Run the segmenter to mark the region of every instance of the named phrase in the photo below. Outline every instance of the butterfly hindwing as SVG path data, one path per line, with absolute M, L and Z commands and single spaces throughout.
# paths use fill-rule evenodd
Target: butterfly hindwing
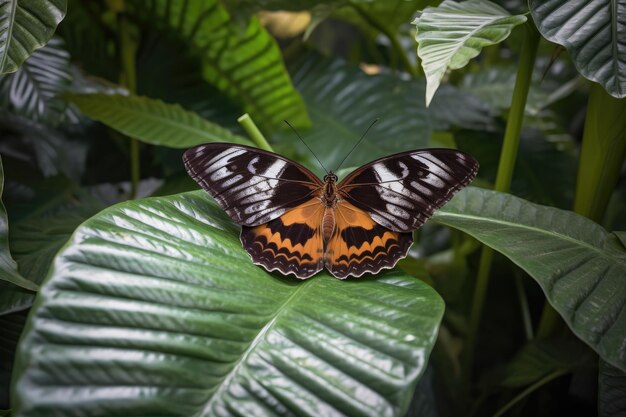
M 318 199 L 313 199 L 288 211 L 281 216 L 266 223 L 253 227 L 243 226 L 241 234 L 242 244 L 251 256 L 254 263 L 262 265 L 269 271 L 278 270 L 285 275 L 291 273 L 302 279 L 312 276 L 324 267 L 323 256 L 322 219 L 324 212 L 324 207 Z
M 398 232 L 408 232 L 419 228 L 433 213 L 437 209 L 450 200 L 453 194 L 468 184 L 477 175 L 478 163 L 474 158 L 464 153 L 450 149 L 428 149 L 402 153 L 379 159 L 354 171 L 338 184 L 338 194 L 353 205 L 367 212 L 379 225 Z
M 225 143 L 210 143 L 189 149 L 184 153 L 183 160 L 188 173 L 199 185 L 209 193 L 236 223 L 248 226 L 254 226 L 266 223 L 278 217 L 290 209 L 308 201 L 311 196 L 324 185 L 315 175 L 301 165 L 272 153 L 250 147 Z
M 376 273 L 382 269 L 391 268 L 401 259 L 405 257 L 413 241 L 412 232 L 397 232 L 384 227 L 375 222 L 368 213 L 345 201 L 339 203 L 335 209 L 335 230 L 326 248 L 325 263 L 327 268 L 335 277 L 343 279 L 350 275 L 358 277 L 367 272 Z

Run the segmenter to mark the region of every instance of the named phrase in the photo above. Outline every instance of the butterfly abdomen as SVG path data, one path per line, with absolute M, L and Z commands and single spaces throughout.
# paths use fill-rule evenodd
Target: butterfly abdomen
M 332 236 L 335 226 L 335 221 L 334 208 L 326 207 L 325 210 L 322 223 L 323 237 L 324 244 L 328 242 Z

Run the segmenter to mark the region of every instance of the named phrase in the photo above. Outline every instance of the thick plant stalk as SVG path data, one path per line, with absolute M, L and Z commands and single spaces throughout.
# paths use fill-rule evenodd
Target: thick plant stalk
M 626 156 L 626 99 L 617 99 L 609 95 L 600 84 L 592 83 L 589 96 L 579 164 L 574 206 L 574 211 L 595 221 L 601 223 L 610 199 L 619 177 L 622 165 Z M 562 322 L 557 312 L 546 302 L 538 329 L 538 337 L 547 337 L 553 334 Z
M 258 128 L 248 113 L 246 113 L 239 117 L 238 120 L 239 124 L 244 128 L 253 142 L 257 145 L 258 148 L 268 151 L 273 152 L 272 148 L 269 144 L 264 136 Z
M 519 145 L 520 135 L 528 93 L 530 86 L 540 36 L 531 20 L 525 24 L 525 37 L 521 52 L 519 65 L 510 109 L 508 117 L 495 185 L 495 190 L 505 192 L 509 191 Z M 468 338 L 464 361 L 464 378 L 468 383 L 471 378 L 471 372 L 478 329 L 481 320 L 489 279 L 493 255 L 493 250 L 487 246 L 483 246 L 480 259 L 476 285 L 474 293 L 470 317 Z
M 136 73 L 135 56 L 137 45 L 130 32 L 129 24 L 123 12 L 119 15 L 120 47 L 121 63 L 122 67 L 121 84 L 125 86 L 130 93 L 134 94 L 136 91 Z M 140 142 L 135 138 L 130 138 L 131 184 L 131 198 L 135 198 L 137 194 L 138 186 L 140 179 Z
M 611 196 L 619 177 L 621 168 L 626 154 L 626 99 L 617 99 L 609 95 L 600 84 L 593 83 L 591 87 L 585 123 L 578 173 L 574 207 L 574 211 L 599 223 L 602 221 Z

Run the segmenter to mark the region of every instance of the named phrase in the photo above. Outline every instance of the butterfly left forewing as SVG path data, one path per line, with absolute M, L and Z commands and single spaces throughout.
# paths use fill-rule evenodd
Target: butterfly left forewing
M 279 155 L 250 147 L 225 143 L 210 143 L 191 148 L 185 152 L 183 158 L 184 164 L 189 174 L 202 188 L 206 190 L 236 223 L 248 226 L 256 226 L 277 218 L 288 210 L 306 202 L 323 184 L 314 174 L 304 167 Z
M 326 247 L 325 264 L 329 271 L 336 277 L 342 279 L 348 276 L 360 276 L 366 273 L 378 273 L 381 269 L 392 268 L 401 259 L 405 257 L 413 241 L 412 233 L 393 231 L 380 225 L 373 220 L 369 214 L 346 201 L 341 201 L 335 208 L 335 230 Z
M 379 159 L 356 170 L 338 184 L 338 193 L 340 197 L 369 214 L 375 222 L 384 227 L 399 232 L 410 232 L 421 226 L 440 207 L 452 198 L 455 193 L 468 184 L 476 175 L 479 163 L 472 157 L 462 152 L 450 149 L 427 149 L 401 153 Z

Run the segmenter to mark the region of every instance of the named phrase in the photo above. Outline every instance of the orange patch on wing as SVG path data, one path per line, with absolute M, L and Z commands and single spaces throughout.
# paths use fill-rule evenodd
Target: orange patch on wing
M 265 224 L 253 227 L 242 227 L 241 241 L 255 263 L 263 266 L 270 271 L 277 269 L 284 274 L 292 273 L 299 278 L 306 278 L 314 274 L 323 268 L 323 245 L 321 225 L 324 208 L 319 199 L 313 199 L 308 202 L 289 210 L 281 216 Z
M 326 266 L 332 274 L 339 278 L 344 278 L 349 275 L 359 276 L 366 272 L 375 273 L 384 268 L 391 268 L 401 259 L 405 257 L 412 242 L 412 234 L 392 231 L 376 223 L 367 213 L 344 200 L 335 209 L 336 227 L 334 233 L 326 247 L 325 262 Z

